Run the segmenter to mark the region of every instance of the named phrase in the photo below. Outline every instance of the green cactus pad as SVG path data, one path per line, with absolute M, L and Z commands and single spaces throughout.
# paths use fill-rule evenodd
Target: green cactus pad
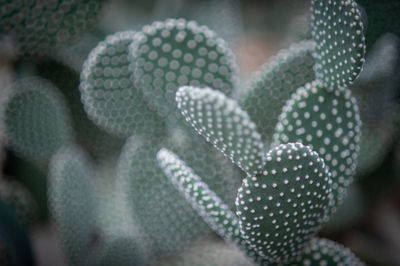
M 155 22 L 151 25 L 143 27 L 142 31 L 135 34 L 135 41 L 130 45 L 132 79 L 136 87 L 142 89 L 145 99 L 151 108 L 157 110 L 158 115 L 164 118 L 168 117 L 172 120 L 181 119 L 175 105 L 175 94 L 179 86 L 190 85 L 202 87 L 209 86 L 228 94 L 233 91 L 236 83 L 237 66 L 232 51 L 228 48 L 226 43 L 205 26 L 200 26 L 195 22 L 182 19 L 169 19 L 163 22 Z
M 304 246 L 320 228 L 329 210 L 329 199 L 331 191 L 330 174 L 323 160 L 313 151 L 308 146 L 304 146 L 300 143 L 289 143 L 280 145 L 266 154 L 267 161 L 263 172 L 255 176 L 249 176 L 244 179 L 242 186 L 239 190 L 236 202 L 240 228 L 244 238 L 255 249 L 265 262 L 274 263 L 288 263 L 301 253 Z
M 312 54 L 315 44 L 313 41 L 304 41 L 292 45 L 287 49 L 281 50 L 277 55 L 272 58 L 257 72 L 253 76 L 244 96 L 239 98 L 240 104 L 257 126 L 264 142 L 268 146 L 272 140 L 272 135 L 280 113 L 284 104 L 296 90 L 298 88 L 315 79 L 315 74 L 313 69 L 314 61 Z
M 318 152 L 328 166 L 332 176 L 333 198 L 331 204 L 333 208 L 332 211 L 335 211 L 337 205 L 342 202 L 346 192 L 346 188 L 352 183 L 356 168 L 358 155 L 361 130 L 360 131 L 361 123 L 359 112 L 359 108 L 355 99 L 349 89 L 345 89 L 327 90 L 321 83 L 316 81 L 298 89 L 296 93 L 292 95 L 291 99 L 287 102 L 279 119 L 274 136 L 275 145 L 280 143 L 299 142 L 311 146 L 314 151 Z
M 106 1 L 104 0 L 86 0 L 82 1 L 68 0 L 42 1 L 37 0 L 29 1 L 23 1 L 5 0 L 0 5 L 0 34 L 6 34 L 16 39 L 16 44 L 19 48 L 20 52 L 27 55 L 40 55 L 47 54 L 52 51 L 55 47 L 77 37 L 80 34 L 94 25 L 102 7 Z
M 12 92 L 5 104 L 2 111 L 2 130 L 6 140 L 7 145 L 13 150 L 27 158 L 39 162 L 45 162 L 61 147 L 69 143 L 72 139 L 72 132 L 68 110 L 62 97 L 55 86 L 46 80 L 39 78 L 26 78 L 17 81 L 12 84 Z
M 239 226 L 237 218 L 227 205 L 209 188 L 207 184 L 202 181 L 200 177 L 195 174 L 192 169 L 187 167 L 184 162 L 179 159 L 174 153 L 166 149 L 161 149 L 157 154 L 157 159 L 160 167 L 177 190 L 179 190 L 193 207 L 203 218 L 212 229 L 218 233 L 221 237 L 230 242 L 241 242 L 245 241 L 241 238 Z
M 204 137 L 233 162 L 248 174 L 253 174 L 260 172 L 265 162 L 264 157 L 264 146 L 261 141 L 261 137 L 257 130 L 256 126 L 250 119 L 247 113 L 241 109 L 235 101 L 227 98 L 223 93 L 207 88 L 200 88 L 188 86 L 180 87 L 176 94 L 176 100 L 178 108 L 186 119 L 194 128 L 198 133 Z
M 99 235 L 96 218 L 96 206 L 93 188 L 93 179 L 94 173 L 89 160 L 83 152 L 78 147 L 72 146 L 61 150 L 52 157 L 49 168 L 49 200 L 51 213 L 55 222 L 68 260 L 71 265 L 84 265 L 91 260 L 90 253 L 97 248 Z
M 330 88 L 345 87 L 353 82 L 361 72 L 366 48 L 365 46 L 364 27 L 362 21 L 360 9 L 354 0 L 312 0 L 311 3 L 312 20 L 311 25 L 312 36 L 316 44 L 314 56 L 316 62 L 315 69 L 317 79 L 321 81 L 325 86 Z
M 134 39 L 135 31 L 126 31 L 107 36 L 106 40 L 101 42 L 92 50 L 84 64 L 81 74 L 81 80 L 80 89 L 85 110 L 89 117 L 93 122 L 102 127 L 109 132 L 113 134 L 125 137 L 138 133 L 155 134 L 159 134 L 164 131 L 164 125 L 161 119 L 157 115 L 155 111 L 149 108 L 143 98 L 142 92 L 134 87 L 130 79 L 131 74 L 129 70 L 128 52 L 128 48 Z
M 313 238 L 307 245 L 303 251 L 303 255 L 300 256 L 294 261 L 293 266 L 300 265 L 321 266 L 319 265 L 336 265 L 357 266 L 361 266 L 366 265 L 358 259 L 349 249 L 340 244 L 330 240 L 322 238 Z

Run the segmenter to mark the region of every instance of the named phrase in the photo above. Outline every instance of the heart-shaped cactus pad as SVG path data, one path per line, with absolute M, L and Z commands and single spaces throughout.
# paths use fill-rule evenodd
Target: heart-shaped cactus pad
M 242 234 L 246 240 L 258 253 L 265 260 L 271 263 L 287 263 L 302 253 L 304 246 L 320 228 L 329 210 L 329 199 L 331 191 L 331 184 L 330 173 L 323 160 L 311 148 L 300 143 L 289 143 L 275 147 L 266 154 L 266 163 L 262 172 L 254 176 L 248 175 L 244 180 L 236 198 L 237 213 Z

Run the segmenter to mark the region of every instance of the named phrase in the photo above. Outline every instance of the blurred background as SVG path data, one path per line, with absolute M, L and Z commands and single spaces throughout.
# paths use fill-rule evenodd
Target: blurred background
M 226 40 L 235 53 L 240 67 L 241 84 L 245 84 L 252 74 L 281 49 L 286 48 L 291 44 L 311 37 L 309 29 L 309 15 L 310 1 L 303 0 L 137 0 L 109 0 L 102 9 L 97 21 L 94 26 L 48 56 L 34 59 L 18 55 L 18 50 L 0 28 L 0 98 L 4 98 L 5 90 L 15 79 L 35 73 L 55 83 L 67 98 L 75 99 L 76 107 L 71 111 L 73 116 L 80 117 L 83 129 L 81 140 L 92 155 L 96 155 L 99 149 L 107 150 L 107 156 L 118 153 L 123 141 L 108 135 L 88 120 L 79 104 L 79 91 L 70 91 L 67 87 L 79 85 L 79 74 L 90 51 L 109 34 L 125 30 L 138 30 L 156 20 L 181 17 L 195 20 L 215 31 Z M 363 123 L 363 134 L 359 164 L 356 177 L 345 203 L 330 222 L 325 226 L 320 235 L 339 242 L 349 248 L 369 265 L 400 265 L 400 101 L 400 34 L 400 1 L 363 1 L 357 2 L 362 6 L 366 22 L 367 56 L 365 72 L 354 85 L 354 92 L 360 104 Z M 65 265 L 57 234 L 50 219 L 47 200 L 47 181 L 46 172 L 35 164 L 21 157 L 2 145 L 0 158 L 2 171 L 0 182 L 0 197 L 5 204 L 13 209 L 24 228 L 28 231 L 37 265 Z M 66 80 L 56 74 L 65 71 L 71 74 Z M 0 266 L 4 253 L 0 241 Z

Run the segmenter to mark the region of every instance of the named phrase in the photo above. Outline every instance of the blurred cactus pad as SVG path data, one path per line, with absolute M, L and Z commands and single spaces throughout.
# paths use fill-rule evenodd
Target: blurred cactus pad
M 400 252 L 397 236 L 400 231 L 400 211 L 398 207 L 400 142 L 399 111 L 400 66 L 398 30 L 399 20 L 390 12 L 382 21 L 396 20 L 392 27 L 372 24 L 379 20 L 379 10 L 400 9 L 396 1 L 314 0 L 291 1 L 187 0 L 152 1 L 102 0 L 29 0 L 11 1 L 0 2 L 0 132 L 2 173 L 0 179 L 0 224 L 0 264 L 13 265 L 268 265 L 396 265 Z M 268 56 L 259 52 L 251 58 L 249 51 L 256 42 L 258 33 Z M 258 69 L 245 74 L 249 61 L 260 62 Z M 42 228 L 56 233 L 44 241 L 39 233 Z M 24 171 L 26 162 L 38 171 Z M 385 203 L 381 220 L 376 214 Z M 41 216 L 49 210 L 49 219 Z M 51 245 L 56 252 L 46 250 Z

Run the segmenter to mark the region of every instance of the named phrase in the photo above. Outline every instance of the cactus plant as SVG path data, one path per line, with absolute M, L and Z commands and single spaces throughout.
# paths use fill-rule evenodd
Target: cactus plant
M 315 61 L 315 81 L 307 81 L 313 78 L 313 70 L 301 74 L 303 86 L 296 90 L 295 79 L 289 78 L 290 84 L 284 88 L 293 93 L 282 109 L 282 113 L 278 118 L 271 148 L 267 153 L 255 123 L 251 121 L 251 116 L 236 103 L 220 92 L 207 88 L 184 86 L 179 89 L 176 95 L 176 103 L 182 114 L 195 130 L 243 170 L 246 174 L 236 200 L 236 217 L 217 195 L 189 168 L 172 152 L 162 149 L 158 154 L 159 165 L 178 190 L 182 192 L 193 206 L 222 237 L 237 244 L 259 264 L 282 263 L 292 263 L 298 257 L 304 262 L 308 259 L 305 249 L 315 234 L 343 202 L 348 185 L 352 183 L 359 149 L 361 126 L 358 105 L 350 90 L 342 87 L 351 84 L 361 71 L 364 60 L 365 46 L 360 12 L 356 3 L 352 1 L 312 1 L 312 32 L 316 46 L 314 51 L 312 45 L 304 51 L 293 49 L 292 56 L 301 60 L 283 58 L 265 69 L 266 75 L 260 75 L 244 104 L 256 118 L 261 114 L 260 105 L 272 100 L 259 101 L 256 97 L 263 94 L 263 78 L 267 81 L 266 93 L 270 93 L 268 84 L 279 81 L 285 74 L 291 78 L 299 70 L 288 68 L 288 64 L 295 66 L 307 57 Z M 339 41 L 346 49 L 335 48 Z M 271 119 L 262 118 L 258 121 L 273 120 L 276 116 Z
M 362 141 L 359 103 L 365 101 L 357 93 L 386 80 L 372 65 L 365 65 L 366 71 L 363 78 L 365 46 L 365 18 L 355 0 L 311 0 L 311 40 L 304 40 L 282 50 L 270 60 L 241 88 L 238 82 L 238 70 L 233 53 L 227 43 L 206 27 L 185 19 L 166 19 L 138 29 L 111 33 L 89 53 L 80 73 L 80 64 L 72 70 L 58 62 L 42 58 L 35 63 L 37 74 L 51 81 L 33 79 L 16 81 L 14 91 L 2 107 L 2 132 L 10 149 L 25 157 L 38 161 L 43 170 L 50 163 L 48 190 L 52 214 L 70 264 L 123 265 L 171 264 L 210 265 L 232 264 L 269 265 L 362 265 L 361 261 L 339 244 L 317 236 L 319 231 L 343 203 L 350 185 L 354 179 Z M 5 4 L 2 23 L 15 22 L 4 31 L 17 37 L 22 53 L 40 54 L 63 42 L 65 29 L 70 36 L 77 35 L 88 24 L 70 23 L 69 11 L 77 16 L 95 17 L 104 1 L 96 2 L 86 1 L 80 4 L 73 2 L 71 9 L 60 16 L 68 22 L 52 27 L 50 34 L 34 36 L 18 32 L 30 29 L 24 23 L 33 17 L 16 21 L 19 6 L 13 11 Z M 233 246 L 211 243 L 206 238 L 213 230 Z M 25 12 L 36 10 L 38 16 L 51 10 L 51 6 L 42 10 L 39 1 L 34 1 Z M 68 1 L 55 1 L 55 9 L 61 12 Z M 223 261 L 214 253 L 219 250 L 233 259 Z M 64 93 L 65 101 L 57 92 L 56 85 Z M 78 5 L 86 6 L 81 12 L 75 12 Z M 394 74 L 394 68 L 383 72 Z M 197 242 L 201 244 L 185 249 Z
M 269 152 L 261 160 L 262 145 L 260 141 L 260 136 L 253 122 L 249 120 L 248 115 L 233 101 L 225 97 L 222 93 L 208 89 L 203 89 L 191 87 L 181 87 L 177 93 L 176 99 L 178 107 L 187 120 L 201 134 L 218 148 L 235 163 L 241 166 L 241 158 L 253 158 L 255 169 L 243 168 L 247 174 L 238 193 L 236 201 L 238 220 L 212 191 L 206 185 L 202 184 L 199 177 L 188 177 L 192 175 L 181 170 L 186 167 L 167 152 L 158 152 L 158 158 L 161 166 L 176 186 L 197 204 L 200 213 L 206 217 L 206 221 L 213 220 L 212 224 L 224 237 L 229 239 L 236 232 L 233 241 L 240 243 L 246 242 L 249 247 L 243 247 L 249 252 L 255 253 L 266 261 L 273 262 L 286 262 L 293 258 L 303 248 L 302 244 L 308 240 L 324 221 L 329 213 L 329 206 L 331 174 L 323 161 L 316 153 L 299 143 L 279 146 Z M 304 239 L 300 240 L 301 234 L 292 233 L 291 237 L 280 232 L 276 234 L 277 239 L 270 240 L 277 246 L 268 245 L 264 250 L 261 243 L 268 243 L 267 239 L 260 239 L 254 236 L 270 237 L 268 232 L 276 231 L 283 223 L 277 223 L 277 219 L 262 221 L 261 229 L 259 222 L 255 222 L 254 227 L 250 221 L 257 221 L 269 213 L 268 208 L 273 216 L 276 211 L 284 219 L 285 210 L 293 208 L 296 215 L 304 208 L 292 199 L 290 193 L 284 191 L 295 191 L 303 189 L 309 184 L 317 189 L 307 201 L 312 211 L 303 216 L 314 219 L 309 225 L 309 232 L 305 228 L 306 224 L 302 224 Z M 296 232 L 297 218 L 294 218 L 292 231 Z M 232 150 L 240 156 L 232 157 Z M 303 161 L 296 163 L 301 154 Z M 283 165 L 282 170 L 273 164 Z M 239 226 L 242 236 L 237 236 Z M 288 178 L 282 179 L 281 171 Z M 299 242 L 294 247 L 294 238 Z M 296 187 L 285 188 L 287 184 Z M 196 190 L 202 187 L 206 192 Z M 300 198 L 299 201 L 305 203 L 305 199 Z M 266 179 L 267 174 L 273 176 Z M 305 181 L 301 181 L 302 174 Z M 289 177 L 292 170 L 293 176 Z M 303 193 L 298 193 L 299 198 Z M 309 197 L 309 193 L 303 197 Z M 253 201 L 256 207 L 252 207 Z
M 161 171 L 156 167 L 156 152 L 165 145 L 193 163 L 193 167 L 202 172 L 212 184 L 213 188 L 225 195 L 225 199 L 233 206 L 235 189 L 239 184 L 239 177 L 233 177 L 237 171 L 221 156 L 212 151 L 203 140 L 188 130 L 184 124 L 177 120 L 176 108 L 170 98 L 175 92 L 175 86 L 188 82 L 200 85 L 209 83 L 219 85 L 225 91 L 231 90 L 237 68 L 234 62 L 233 54 L 222 39 L 218 38 L 215 33 L 203 26 L 180 19 L 170 19 L 163 22 L 156 22 L 135 33 L 131 31 L 118 33 L 108 37 L 93 50 L 84 65 L 80 87 L 85 108 L 92 120 L 112 134 L 124 137 L 134 134 L 126 143 L 121 156 L 118 177 L 123 184 L 125 199 L 149 238 L 153 249 L 160 255 L 167 254 L 182 248 L 189 242 L 205 234 L 209 230 L 171 185 L 166 182 Z M 154 87 L 149 88 L 144 82 L 150 82 L 147 78 L 135 77 L 142 74 L 155 79 Z M 184 72 L 196 64 L 203 76 L 199 76 L 195 73 Z M 165 83 L 160 82 L 160 74 L 168 70 Z M 104 106 L 108 106 L 112 109 L 105 112 Z M 156 51 L 148 55 L 150 47 Z M 136 70 L 128 72 L 127 66 Z M 176 220 L 175 215 L 181 216 L 181 220 Z M 157 191 L 164 191 L 159 196 Z M 151 64 L 155 68 L 148 69 Z

